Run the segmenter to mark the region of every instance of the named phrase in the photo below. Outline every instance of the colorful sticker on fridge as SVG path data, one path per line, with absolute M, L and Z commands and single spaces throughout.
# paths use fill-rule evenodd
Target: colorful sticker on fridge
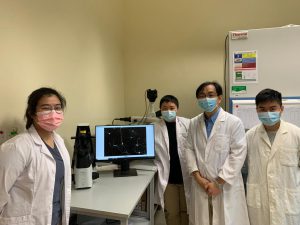
M 233 55 L 233 83 L 256 83 L 258 82 L 257 61 L 257 50 L 252 50 L 254 51 L 242 51 L 234 52 Z

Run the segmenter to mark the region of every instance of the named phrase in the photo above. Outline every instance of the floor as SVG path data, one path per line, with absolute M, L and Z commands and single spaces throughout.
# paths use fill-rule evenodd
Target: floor
M 166 225 L 165 216 L 163 210 L 159 209 L 161 210 L 157 210 L 155 214 L 154 225 Z

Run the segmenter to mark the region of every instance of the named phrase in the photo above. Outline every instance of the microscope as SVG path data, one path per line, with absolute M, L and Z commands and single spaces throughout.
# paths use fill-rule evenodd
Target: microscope
M 76 137 L 72 137 L 71 139 L 75 139 L 73 158 L 72 162 L 72 166 L 74 173 L 74 183 L 76 189 L 91 188 L 93 181 L 93 168 L 95 165 L 94 149 L 93 146 L 92 137 L 90 132 L 90 128 L 88 124 L 78 124 L 76 132 Z
M 160 110 L 156 112 L 155 111 L 154 103 L 157 97 L 157 90 L 155 89 L 148 89 L 146 90 L 147 98 L 149 101 L 149 106 L 147 116 L 146 114 L 143 116 L 134 116 L 119 118 L 114 118 L 117 120 L 130 122 L 135 123 L 154 123 L 159 121 L 159 116 L 160 118 L 161 114 Z
M 154 107 L 154 103 L 157 97 L 157 90 L 155 89 L 151 90 L 153 89 L 147 89 L 147 97 L 149 101 L 149 109 L 147 117 L 154 117 L 155 119 L 156 115 Z

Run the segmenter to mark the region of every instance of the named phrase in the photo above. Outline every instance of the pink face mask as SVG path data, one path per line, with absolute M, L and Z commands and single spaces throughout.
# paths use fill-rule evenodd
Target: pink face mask
M 58 128 L 61 124 L 64 118 L 63 113 L 58 113 L 54 110 L 53 109 L 50 113 L 48 112 L 38 112 L 36 113 L 37 117 L 37 124 L 42 128 L 50 132 L 51 132 Z

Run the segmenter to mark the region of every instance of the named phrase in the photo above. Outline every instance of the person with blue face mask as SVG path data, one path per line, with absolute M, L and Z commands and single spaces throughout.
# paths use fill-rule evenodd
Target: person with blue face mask
M 162 118 L 159 122 L 155 124 L 155 144 L 156 158 L 154 161 L 158 169 L 158 178 L 155 189 L 155 200 L 158 205 L 160 205 L 163 210 L 159 210 L 159 213 L 164 210 L 164 214 L 167 225 L 189 225 L 188 218 L 187 202 L 189 201 L 190 185 L 191 178 L 187 172 L 186 163 L 183 152 L 183 145 L 186 138 L 189 125 L 189 119 L 177 116 L 178 107 L 179 105 L 178 100 L 175 96 L 167 95 L 160 100 L 160 107 Z
M 247 200 L 249 216 L 251 224 L 260 225 L 277 225 L 300 224 L 300 171 L 299 167 L 300 145 L 300 128 L 290 123 L 281 120 L 281 115 L 284 109 L 282 102 L 282 96 L 280 92 L 270 89 L 264 89 L 257 94 L 255 99 L 257 115 L 261 123 L 248 131 L 246 135 L 248 148 L 248 158 Z
M 199 115 L 191 119 L 185 150 L 188 172 L 192 177 L 189 221 L 194 225 L 224 225 L 228 224 L 235 225 L 249 225 L 248 215 L 241 169 L 245 160 L 247 152 L 245 133 L 244 127 L 240 119 L 235 116 L 224 111 L 220 106 L 222 99 L 222 87 L 216 82 L 212 82 L 208 81 L 200 85 L 196 91 L 197 104 L 203 112 Z

